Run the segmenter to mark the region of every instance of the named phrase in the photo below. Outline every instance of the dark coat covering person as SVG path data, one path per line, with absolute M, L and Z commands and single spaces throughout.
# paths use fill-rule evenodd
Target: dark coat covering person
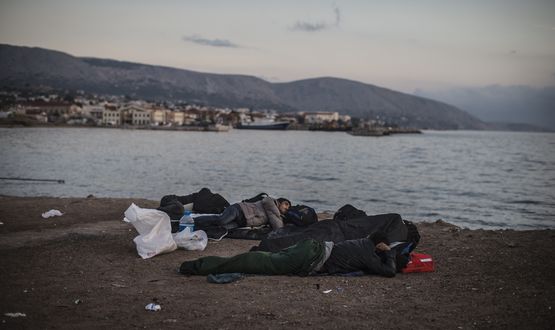
M 182 263 L 179 272 L 186 275 L 201 275 L 231 273 L 239 273 L 273 275 L 297 275 L 304 276 L 322 273 L 333 274 L 349 273 L 358 271 L 362 271 L 369 274 L 376 274 L 392 278 L 396 274 L 395 254 L 387 245 L 387 240 L 383 232 L 368 237 L 356 240 L 349 240 L 336 244 L 308 239 L 302 241 L 292 246 L 277 252 L 252 251 L 231 257 L 225 257 L 209 256 Z
M 171 195 L 166 195 L 162 197 L 158 210 L 165 212 L 170 216 L 170 219 L 179 219 L 183 216 L 184 210 L 184 205 L 192 205 L 192 211 L 199 213 L 221 213 L 231 204 L 223 197 L 220 194 L 211 192 L 209 188 L 203 188 L 197 192 L 185 196 Z
M 319 272 L 331 274 L 340 274 L 361 271 L 371 274 L 376 274 L 388 277 L 394 277 L 396 272 L 395 253 L 387 246 L 388 241 L 384 234 L 380 232 L 376 232 L 369 237 L 360 239 L 343 241 L 333 245 L 330 256 L 324 263 Z
M 407 239 L 408 230 L 406 224 L 400 215 L 392 213 L 369 216 L 364 215 L 353 218 L 322 220 L 305 228 L 289 226 L 273 232 L 263 239 L 255 250 L 275 252 L 292 245 L 304 239 L 310 238 L 321 241 L 330 241 L 337 243 L 347 240 L 363 238 L 374 232 L 380 231 L 384 233 L 390 242 L 403 241 Z

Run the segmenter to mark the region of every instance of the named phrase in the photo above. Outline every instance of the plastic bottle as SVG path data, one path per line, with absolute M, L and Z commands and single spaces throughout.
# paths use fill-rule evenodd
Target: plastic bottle
M 192 232 L 194 231 L 194 221 L 192 217 L 191 216 L 191 211 L 186 210 L 184 213 L 184 214 L 179 221 L 179 231 L 185 230 L 187 227 L 189 231 Z

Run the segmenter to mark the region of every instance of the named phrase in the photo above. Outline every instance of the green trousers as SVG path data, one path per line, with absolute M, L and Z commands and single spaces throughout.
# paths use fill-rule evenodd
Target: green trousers
M 182 264 L 180 268 L 181 273 L 189 275 L 202 275 L 228 273 L 234 273 L 236 272 L 250 274 L 281 275 L 298 275 L 307 276 L 324 256 L 324 243 L 311 239 L 306 239 L 290 247 L 274 253 L 270 252 L 257 251 L 249 252 L 230 257 L 207 256 L 191 261 L 187 261 Z

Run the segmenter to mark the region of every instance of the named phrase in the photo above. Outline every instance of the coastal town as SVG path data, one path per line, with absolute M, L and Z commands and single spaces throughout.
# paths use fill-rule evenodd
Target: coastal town
M 354 135 L 387 135 L 391 133 L 417 133 L 419 131 L 396 127 L 379 118 L 371 119 L 362 119 L 327 111 L 305 112 L 279 112 L 274 109 L 259 109 L 219 107 L 188 103 L 157 102 L 133 99 L 123 96 L 76 95 L 48 94 L 36 94 L 0 91 L 0 126 L 78 126 L 164 130 L 207 131 L 226 132 L 233 128 L 240 129 L 255 129 L 344 131 Z

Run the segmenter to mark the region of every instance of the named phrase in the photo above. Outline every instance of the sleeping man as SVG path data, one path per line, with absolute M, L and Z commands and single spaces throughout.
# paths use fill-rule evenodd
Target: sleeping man
M 211 274 L 236 273 L 274 275 L 297 275 L 301 276 L 321 274 L 341 274 L 362 271 L 366 273 L 392 277 L 396 275 L 395 252 L 389 248 L 386 236 L 381 232 L 376 232 L 365 238 L 343 241 L 338 243 L 317 241 L 312 239 L 306 239 L 292 246 L 277 252 L 254 251 L 248 252 L 231 257 L 225 257 L 209 256 L 190 261 L 182 262 L 179 272 L 185 275 L 206 275 Z

